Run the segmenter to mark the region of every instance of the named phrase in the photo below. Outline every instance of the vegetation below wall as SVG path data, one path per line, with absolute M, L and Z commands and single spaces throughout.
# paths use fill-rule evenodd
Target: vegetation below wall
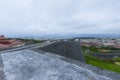
M 120 49 L 111 47 L 102 47 L 98 48 L 94 46 L 86 47 L 87 46 L 82 46 L 83 51 L 90 50 L 88 51 L 92 52 L 105 53 L 111 53 L 113 49 L 114 50 L 120 50 Z
M 120 73 L 120 65 L 116 65 L 115 62 L 120 62 L 120 58 L 115 58 L 117 59 L 107 61 L 103 61 L 94 57 L 87 54 L 84 54 L 86 61 L 87 64 L 92 64 L 90 65 L 96 66 L 103 69 L 110 70 L 115 72 Z

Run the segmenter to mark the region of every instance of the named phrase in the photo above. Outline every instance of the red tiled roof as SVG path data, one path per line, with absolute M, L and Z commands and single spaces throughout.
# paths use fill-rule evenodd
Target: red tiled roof
M 10 46 L 2 44 L 0 44 L 0 49 L 9 48 Z
M 5 38 L 2 34 L 2 36 L 0 36 L 0 49 L 12 47 L 22 44 L 22 42 L 18 40 L 14 39 L 9 39 Z

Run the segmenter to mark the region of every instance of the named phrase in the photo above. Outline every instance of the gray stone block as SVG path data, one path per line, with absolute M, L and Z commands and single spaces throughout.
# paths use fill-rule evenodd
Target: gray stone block
M 79 42 L 73 41 L 63 41 L 61 42 L 57 42 L 53 44 L 51 44 L 47 46 L 40 48 L 38 49 L 42 49 L 41 50 L 53 53 L 63 56 L 76 60 L 83 62 L 85 62 L 85 60 L 83 56 L 81 47 Z

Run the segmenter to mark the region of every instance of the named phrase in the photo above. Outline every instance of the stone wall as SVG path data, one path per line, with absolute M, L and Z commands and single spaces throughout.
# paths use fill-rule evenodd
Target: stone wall
M 83 56 L 81 47 L 79 42 L 75 41 L 60 41 L 62 42 L 57 42 L 44 47 L 38 49 L 42 49 L 41 50 L 53 53 L 58 54 L 62 56 L 64 56 L 71 59 L 77 60 L 83 62 L 85 62 L 84 56 Z
M 0 56 L 0 80 L 5 80 L 5 77 L 3 69 L 4 65 L 3 67 L 3 63 L 1 55 Z
M 35 51 L 40 52 L 44 54 L 46 53 L 46 50 L 48 52 L 50 56 L 55 55 L 56 58 L 56 55 L 60 55 L 63 57 L 58 57 L 62 60 L 73 64 L 75 64 L 91 71 L 96 74 L 101 75 L 105 77 L 105 76 L 111 78 L 110 80 L 118 80 L 120 78 L 120 74 L 119 74 L 115 72 L 110 71 L 99 68 L 85 63 L 85 60 L 82 53 L 82 48 L 81 50 L 80 44 L 79 42 L 69 41 L 68 43 L 68 41 L 64 42 L 59 42 L 48 45 L 44 47 L 42 47 Z M 50 52 L 52 53 L 49 53 Z M 54 53 L 56 54 L 53 54 Z

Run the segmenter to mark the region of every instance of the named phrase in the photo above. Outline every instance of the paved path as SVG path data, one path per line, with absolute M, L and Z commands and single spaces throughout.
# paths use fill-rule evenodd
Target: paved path
M 36 52 L 29 50 L 25 49 L 27 50 L 22 50 L 11 52 L 9 52 L 5 54 L 1 54 L 2 56 L 3 61 L 4 65 L 4 71 L 6 75 L 6 79 L 9 80 L 117 80 L 115 79 L 110 79 L 110 78 L 103 75 L 99 75 L 87 69 L 81 67 L 74 64 L 69 63 L 59 59 L 59 58 L 50 56 L 46 54 L 50 54 L 48 53 L 44 54 Z

